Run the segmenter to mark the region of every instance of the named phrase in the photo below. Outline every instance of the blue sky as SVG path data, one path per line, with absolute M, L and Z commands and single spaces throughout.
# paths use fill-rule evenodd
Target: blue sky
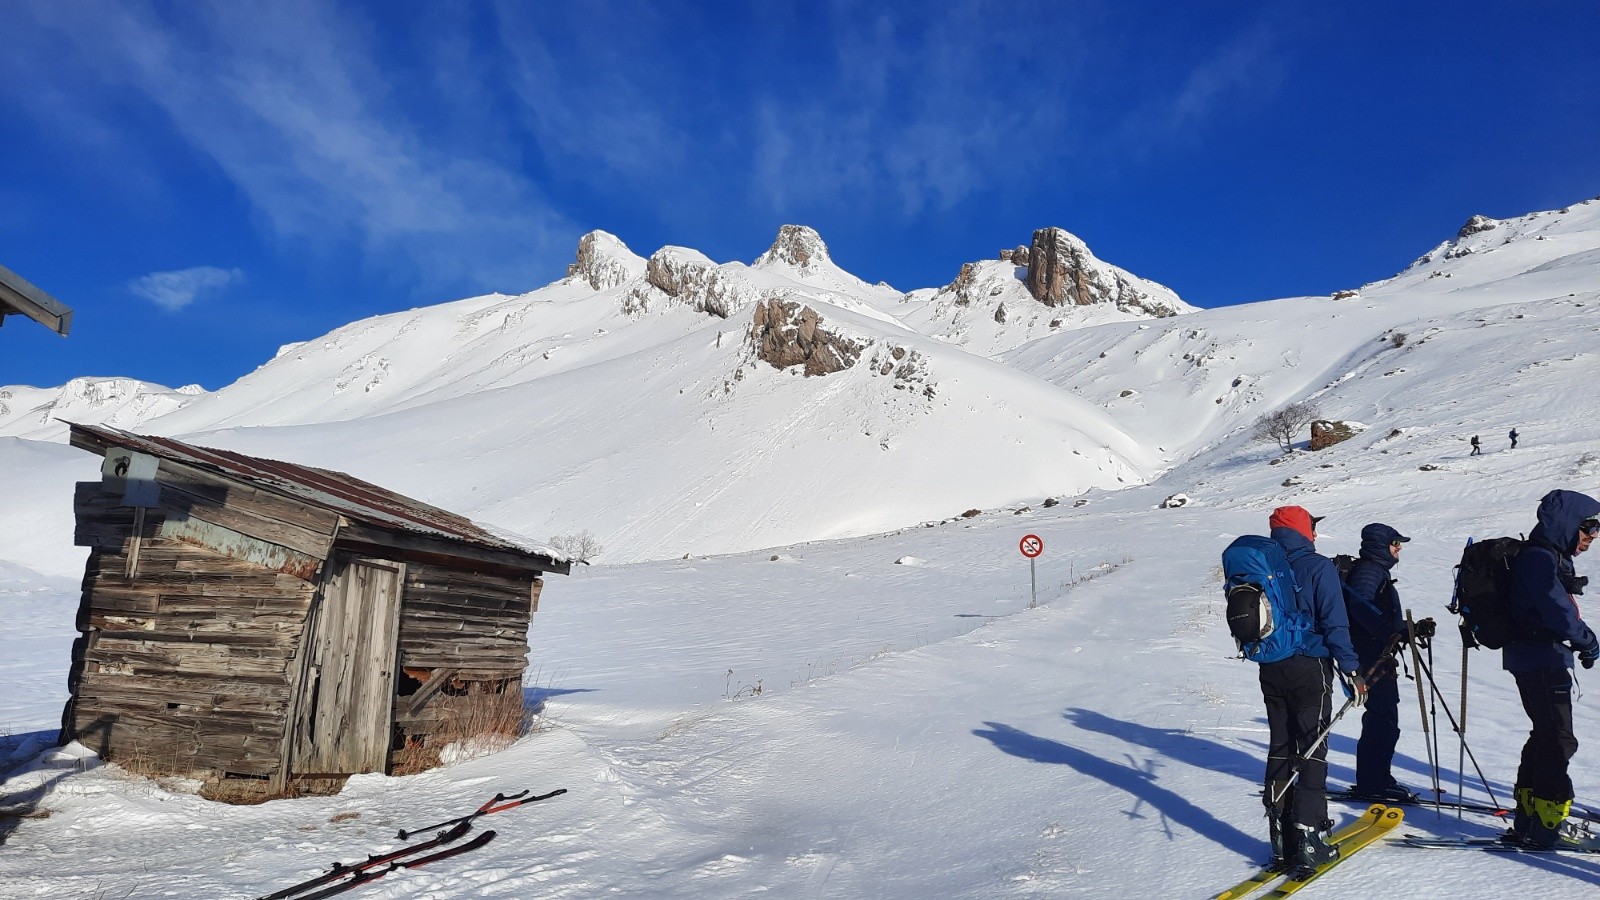
M 367 316 L 496 290 L 518 294 L 562 277 L 581 233 L 603 228 L 644 256 L 667 243 L 695 248 L 718 260 L 753 260 L 786 222 L 817 227 L 843 268 L 904 290 L 949 283 L 963 263 L 1027 241 L 1035 228 L 1057 225 L 1080 235 L 1101 258 L 1158 281 L 1200 306 L 1327 292 L 1392 275 L 1478 213 L 1504 218 L 1600 195 L 1600 3 L 1592 2 L 969 2 L 375 2 L 10 2 L 0 4 L 0 124 L 0 261 L 76 310 L 68 339 L 19 318 L 0 329 L 0 384 L 57 385 L 76 375 L 117 375 L 217 389 L 268 360 L 277 348 Z

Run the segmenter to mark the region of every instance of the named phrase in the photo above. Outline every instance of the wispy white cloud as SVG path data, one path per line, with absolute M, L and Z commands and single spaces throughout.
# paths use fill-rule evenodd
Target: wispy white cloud
M 578 230 L 551 204 L 503 145 L 476 146 L 453 131 L 441 132 L 422 104 L 410 104 L 381 65 L 374 24 L 334 5 L 303 0 L 270 3 L 156 6 L 138 2 L 101 7 L 91 16 L 72 3 L 36 5 L 33 11 L 45 26 L 76 46 L 79 62 L 100 76 L 102 92 L 135 92 L 164 112 L 179 135 L 211 161 L 249 203 L 268 233 L 317 252 L 352 243 L 363 250 L 371 267 L 404 282 L 466 281 L 504 289 L 527 289 L 534 274 L 555 268 L 570 253 Z
M 130 281 L 127 288 L 136 295 L 146 299 L 167 312 L 178 312 L 189 306 L 203 295 L 213 295 L 232 285 L 242 283 L 245 279 L 244 272 L 237 268 L 227 269 L 210 266 L 200 266 L 181 270 L 152 273 Z

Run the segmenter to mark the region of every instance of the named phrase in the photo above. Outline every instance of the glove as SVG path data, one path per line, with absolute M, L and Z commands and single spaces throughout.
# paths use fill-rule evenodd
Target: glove
M 1341 681 L 1347 700 L 1351 701 L 1355 707 L 1359 708 L 1363 707 L 1367 697 L 1367 684 L 1360 674 L 1353 672 L 1341 673 Z
M 1593 668 L 1597 660 L 1600 660 L 1600 644 L 1595 644 L 1578 652 L 1578 658 L 1584 668 L 1587 669 Z
M 1421 649 L 1428 649 L 1431 639 L 1436 634 L 1436 624 L 1432 618 L 1425 618 L 1407 625 L 1406 642 L 1413 643 Z

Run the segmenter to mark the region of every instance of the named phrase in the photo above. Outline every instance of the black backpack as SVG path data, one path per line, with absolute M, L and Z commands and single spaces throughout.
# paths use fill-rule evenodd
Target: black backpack
M 1333 559 L 1341 584 L 1347 583 L 1349 576 L 1358 557 L 1347 554 L 1338 554 Z
M 1469 540 L 1457 567 L 1455 595 L 1449 610 L 1463 617 L 1462 634 L 1467 646 L 1500 649 L 1520 638 L 1530 637 L 1529 629 L 1517 621 L 1511 609 L 1511 561 L 1523 549 L 1524 541 L 1513 537 L 1499 537 L 1476 542 Z

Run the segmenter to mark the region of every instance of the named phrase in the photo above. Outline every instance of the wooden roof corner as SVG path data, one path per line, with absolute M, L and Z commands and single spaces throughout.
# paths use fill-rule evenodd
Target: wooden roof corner
M 9 315 L 25 315 L 65 337 L 70 330 L 74 311 L 5 266 L 0 266 L 0 325 Z

